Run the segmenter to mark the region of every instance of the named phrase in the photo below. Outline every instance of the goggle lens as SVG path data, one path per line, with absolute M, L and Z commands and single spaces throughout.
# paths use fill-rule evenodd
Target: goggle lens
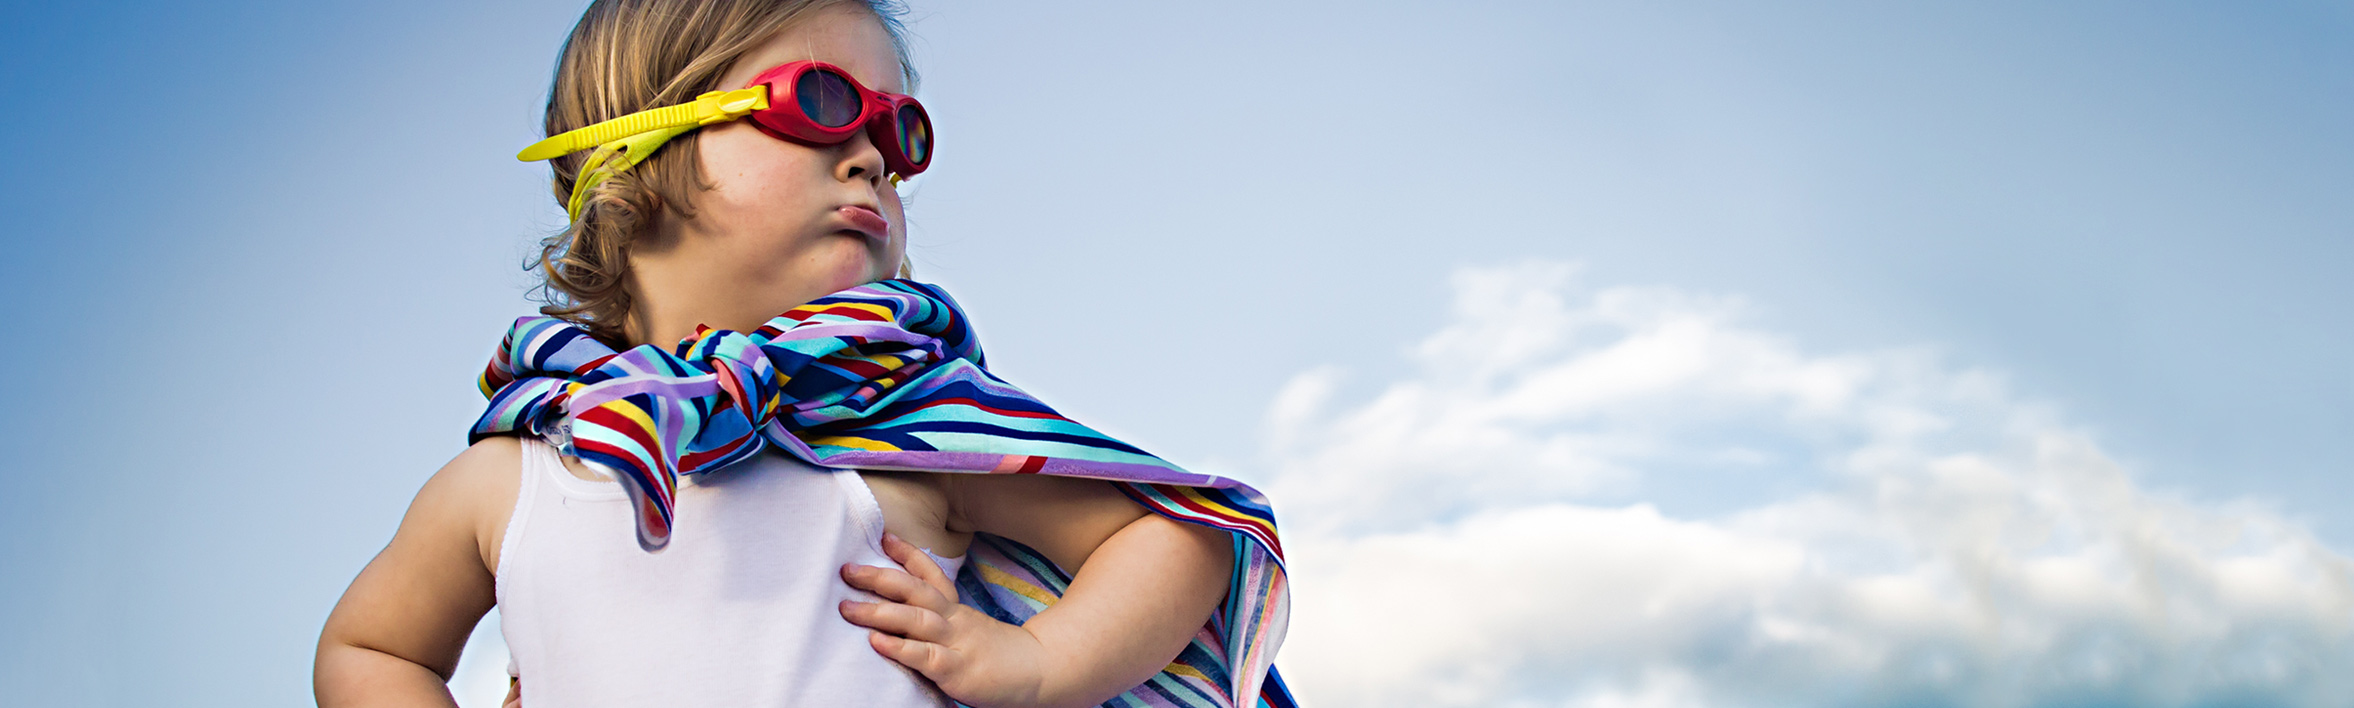
M 927 116 L 919 109 L 911 105 L 900 107 L 897 112 L 898 133 L 900 152 L 910 164 L 921 166 L 925 164 L 928 160 L 932 142 L 931 135 L 931 127 Z
M 802 113 L 816 124 L 829 128 L 839 128 L 849 125 L 861 115 L 863 107 L 859 93 L 849 78 L 820 68 L 802 72 L 797 80 L 794 93 Z

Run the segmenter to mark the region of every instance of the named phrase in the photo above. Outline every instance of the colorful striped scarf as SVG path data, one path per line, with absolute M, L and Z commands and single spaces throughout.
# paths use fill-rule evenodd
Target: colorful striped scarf
M 648 345 L 617 352 L 570 323 L 551 317 L 518 318 L 478 382 L 491 404 L 471 430 L 470 440 L 513 434 L 534 434 L 618 479 L 632 501 L 640 547 L 657 552 L 669 542 L 678 476 L 720 469 L 772 445 L 815 465 L 838 468 L 993 474 L 1041 474 L 1110 480 L 1133 500 L 1164 517 L 1226 530 L 1236 539 L 1236 565 L 1228 598 L 1204 631 L 1217 650 L 1196 646 L 1160 676 L 1105 705 L 1290 705 L 1271 660 L 1288 624 L 1288 589 L 1272 513 L 1262 494 L 1234 480 L 1191 472 L 1070 420 L 989 372 L 968 322 L 952 299 L 932 285 L 890 279 L 845 290 L 790 310 L 750 333 L 702 328 L 671 351 Z M 1061 596 L 1060 569 L 1019 544 L 993 538 L 984 541 L 958 581 L 990 592 L 959 592 L 965 603 L 1017 624 Z

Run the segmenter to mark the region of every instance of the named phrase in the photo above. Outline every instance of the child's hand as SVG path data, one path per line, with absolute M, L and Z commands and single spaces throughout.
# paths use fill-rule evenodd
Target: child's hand
M 960 603 L 954 583 L 926 553 L 892 534 L 884 535 L 883 551 L 909 570 L 847 564 L 841 574 L 851 586 L 877 594 L 890 601 L 875 603 L 844 600 L 839 611 L 849 622 L 872 629 L 869 644 L 881 655 L 925 675 L 954 700 L 979 708 L 1039 705 L 1049 654 L 1039 640 L 1021 627 L 1000 622 Z

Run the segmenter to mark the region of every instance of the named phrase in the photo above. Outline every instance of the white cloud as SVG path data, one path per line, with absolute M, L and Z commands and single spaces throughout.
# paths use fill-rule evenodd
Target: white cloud
M 1306 702 L 1335 705 L 1811 705 L 2354 705 L 2354 562 L 2260 504 L 2187 501 L 2143 488 L 2092 441 L 2049 410 L 2009 393 L 1998 375 L 1943 366 L 1929 351 L 1905 350 L 1822 356 L 1739 322 L 1740 303 L 1662 288 L 1575 289 L 1573 266 L 1536 264 L 1458 272 L 1452 319 L 1411 353 L 1416 371 L 1356 404 L 1336 402 L 1346 372 L 1329 367 L 1300 374 L 1279 393 L 1267 414 L 1272 496 L 1283 516 L 1296 587 L 1295 619 L 1281 663 Z M 1637 500 L 1750 477 L 1790 481 L 1797 489 L 1755 499 L 1731 513 L 1679 520 Z

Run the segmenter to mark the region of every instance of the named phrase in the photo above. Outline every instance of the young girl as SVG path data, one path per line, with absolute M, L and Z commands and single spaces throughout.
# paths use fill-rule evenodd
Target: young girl
M 445 685 L 471 628 L 495 603 L 513 656 L 514 701 L 540 705 L 939 705 L 946 698 L 974 706 L 1289 705 L 1269 662 L 1282 633 L 1286 594 L 1270 515 L 1247 486 L 1184 471 L 1070 421 L 986 372 L 961 310 L 937 288 L 888 277 L 905 272 L 905 220 L 894 183 L 930 165 L 930 119 L 905 92 L 912 79 L 895 14 L 872 0 L 601 0 L 590 7 L 566 44 L 550 98 L 547 140 L 520 157 L 555 160 L 556 187 L 574 221 L 548 244 L 543 268 L 556 304 L 516 324 L 482 382 L 492 401 L 468 448 L 426 482 L 389 545 L 359 575 L 329 618 L 318 649 L 315 686 L 321 705 L 452 705 Z

